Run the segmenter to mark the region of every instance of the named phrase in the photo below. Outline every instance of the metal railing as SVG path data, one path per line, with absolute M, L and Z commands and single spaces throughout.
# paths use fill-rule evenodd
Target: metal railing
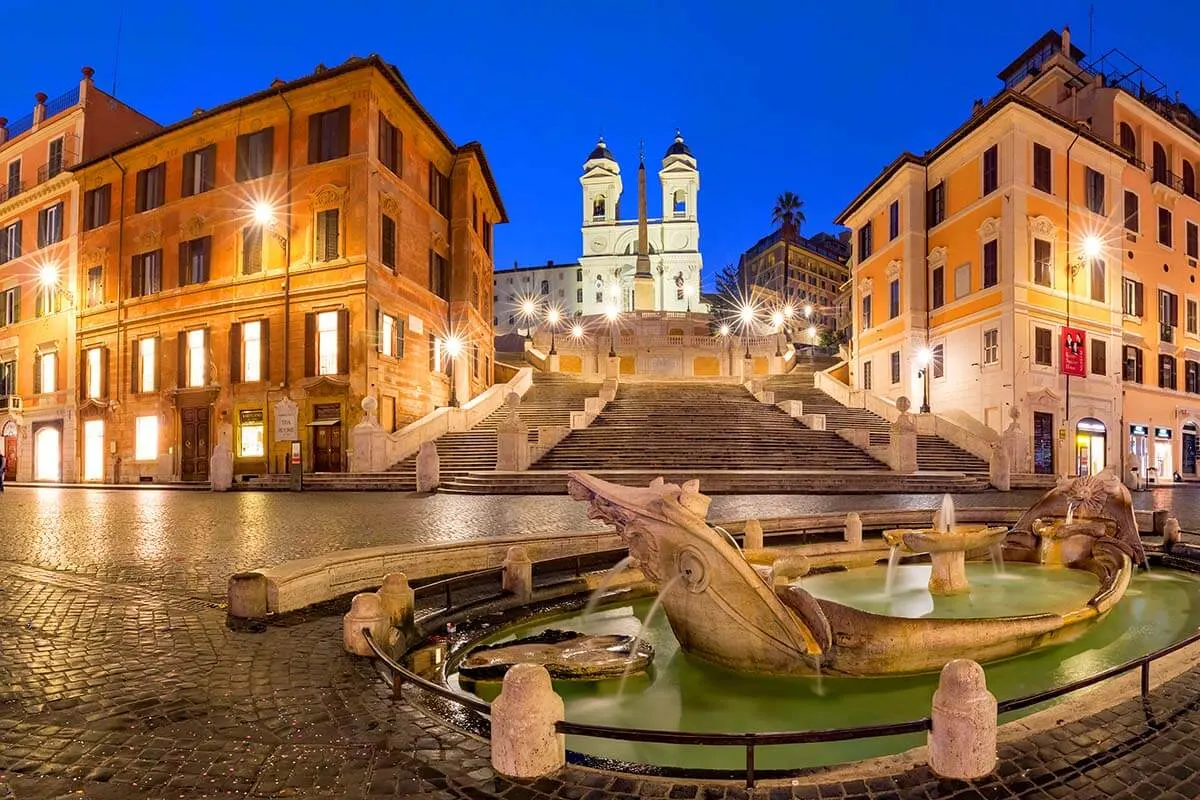
M 823 743 L 922 733 L 933 729 L 931 716 L 897 723 L 804 731 L 723 733 L 689 732 L 619 727 L 561 721 L 555 724 L 559 734 L 620 741 L 710 747 L 742 747 L 745 752 L 744 776 L 748 789 L 756 785 L 756 750 L 763 747 Z M 1140 670 L 1140 696 L 1145 701 L 1150 693 L 1150 664 L 1200 641 L 1200 630 L 1181 641 L 1060 687 L 1002 701 L 998 705 L 998 714 L 1010 713 L 1051 701 L 1135 670 Z M 490 716 L 490 705 L 419 676 L 396 661 L 374 639 L 369 628 L 363 628 L 363 635 L 374 653 L 390 669 L 393 699 L 400 699 L 403 684 L 412 684 L 429 693 L 486 717 Z M 494 568 L 427 584 L 414 590 L 416 598 L 445 594 L 447 610 L 460 610 L 481 601 L 476 598 L 473 602 L 456 608 L 452 601 L 452 589 L 503 572 L 502 568 Z M 573 566 L 577 575 L 581 575 L 585 560 L 607 558 L 627 552 L 622 549 L 578 556 L 568 556 L 534 563 L 541 573 Z
M 17 196 L 26 188 L 23 182 L 18 181 L 0 186 L 0 203 Z
M 68 152 L 63 152 L 59 157 L 51 160 L 39 167 L 37 171 L 37 183 L 41 184 L 53 178 L 74 166 L 78 163 L 78 158 L 77 154 Z

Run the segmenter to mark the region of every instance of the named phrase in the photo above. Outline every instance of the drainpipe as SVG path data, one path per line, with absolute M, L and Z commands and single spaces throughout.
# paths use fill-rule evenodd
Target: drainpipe
M 290 273 L 292 217 L 292 188 L 293 128 L 293 109 L 281 89 L 277 95 L 287 109 L 286 184 L 284 246 L 285 272 L 283 285 L 284 293 L 283 360 L 283 372 L 282 387 L 286 390 L 289 385 L 290 363 Z
M 923 227 L 923 269 L 926 273 L 925 290 L 926 295 L 925 312 L 925 349 L 931 353 L 931 361 L 922 369 L 929 370 L 932 366 L 932 353 L 930 343 L 931 311 L 932 296 L 931 285 L 931 272 L 929 268 L 928 257 L 930 253 L 929 246 L 929 232 L 930 228 L 929 211 L 928 161 L 924 164 Z M 921 411 L 931 412 L 930 396 L 932 383 L 927 376 L 923 386 L 923 401 Z M 945 283 L 945 271 L 943 267 L 943 280 Z
M 1067 150 L 1065 202 L 1066 206 L 1066 222 L 1065 226 L 1067 258 L 1066 313 L 1066 326 L 1070 328 L 1071 320 L 1071 302 L 1072 286 L 1074 275 L 1072 271 L 1071 212 L 1071 152 L 1080 137 L 1080 132 L 1077 126 L 1075 135 Z M 1063 429 L 1068 430 L 1070 417 L 1070 393 L 1071 383 L 1069 374 L 1064 374 L 1065 382 L 1065 408 L 1063 424 Z M 1074 452 L 1074 441 L 1069 439 L 1068 455 Z M 1070 465 L 1068 464 L 1062 474 L 1070 475 Z
M 125 363 L 122 353 L 123 336 L 122 331 L 122 321 L 124 313 L 123 290 L 123 244 L 125 216 L 124 211 L 124 191 L 126 179 L 126 169 L 116 159 L 114 155 L 109 158 L 119 171 L 121 176 L 119 183 L 118 198 L 116 206 L 118 217 L 118 233 L 116 259 L 116 290 L 117 302 L 116 349 L 117 362 L 116 369 L 120 400 L 125 401 L 127 382 L 121 379 L 121 365 Z M 162 357 L 157 352 L 155 357 Z

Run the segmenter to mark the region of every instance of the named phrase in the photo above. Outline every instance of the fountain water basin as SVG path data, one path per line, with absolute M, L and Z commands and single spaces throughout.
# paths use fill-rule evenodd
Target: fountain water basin
M 965 570 L 966 554 L 973 551 L 989 551 L 1000 546 L 1009 531 L 1004 527 L 974 526 L 956 526 L 948 530 L 924 529 L 899 529 L 885 530 L 882 534 L 890 546 L 912 555 L 929 554 L 933 567 L 928 584 L 930 593 L 936 595 L 952 595 L 971 591 Z

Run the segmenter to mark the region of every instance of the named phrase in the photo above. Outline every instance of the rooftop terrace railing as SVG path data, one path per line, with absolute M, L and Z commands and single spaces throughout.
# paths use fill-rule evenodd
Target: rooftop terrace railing
M 561 721 L 555 725 L 559 734 L 620 741 L 707 747 L 741 747 L 745 754 L 744 769 L 740 772 L 748 788 L 754 788 L 760 775 L 756 768 L 756 751 L 761 747 L 836 742 L 921 733 L 933 729 L 931 717 L 886 724 L 787 732 L 687 732 L 653 729 L 628 728 Z M 1199 642 L 1199 631 L 1176 643 L 1060 687 L 998 702 L 998 714 L 1010 713 L 1048 702 L 1140 669 L 1140 697 L 1146 701 L 1150 692 L 1150 664 Z M 411 684 L 426 692 L 485 717 L 490 717 L 490 704 L 460 693 L 422 677 L 396 661 L 374 639 L 369 628 L 363 628 L 363 634 L 371 649 L 391 673 L 393 699 L 400 699 L 404 684 Z M 447 610 L 460 611 L 481 601 L 477 597 L 473 602 L 455 607 L 451 596 L 452 586 L 466 586 L 471 580 L 490 579 L 503 569 L 496 568 L 432 583 L 413 590 L 417 598 L 445 593 Z M 582 555 L 535 562 L 535 572 L 544 572 L 573 564 L 577 574 L 582 574 Z M 592 555 L 609 557 L 627 552 L 620 550 Z M 698 775 L 712 774 L 701 770 Z

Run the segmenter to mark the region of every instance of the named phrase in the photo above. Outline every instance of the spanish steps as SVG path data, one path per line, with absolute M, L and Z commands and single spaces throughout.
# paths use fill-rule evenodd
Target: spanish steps
M 792 372 L 785 375 L 773 376 L 764 380 L 763 389 L 774 392 L 774 401 L 797 400 L 803 402 L 803 413 L 825 414 L 826 430 L 832 432 L 841 429 L 864 429 L 870 431 L 872 445 L 887 446 L 890 423 L 882 417 L 864 409 L 847 408 L 814 386 L 814 373 L 832 366 L 831 359 L 811 359 L 801 356 Z M 923 471 L 951 471 L 974 475 L 988 475 L 988 464 L 976 456 L 936 436 L 919 435 L 917 447 L 918 468 Z

